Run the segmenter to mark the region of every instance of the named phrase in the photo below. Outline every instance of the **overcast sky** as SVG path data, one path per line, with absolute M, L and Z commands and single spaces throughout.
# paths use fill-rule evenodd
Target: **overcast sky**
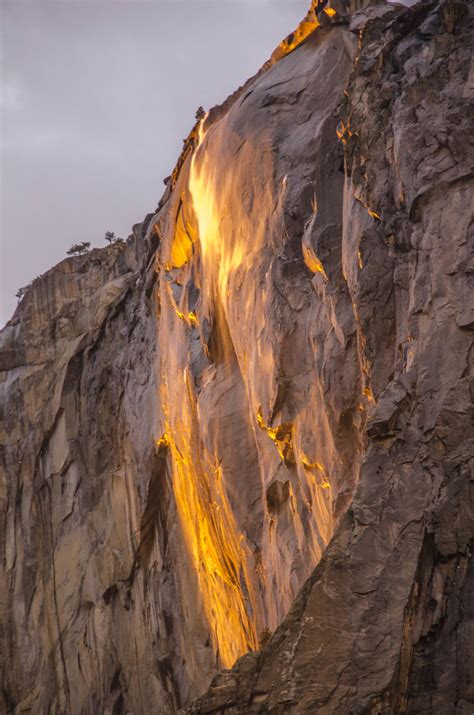
M 164 188 L 162 179 L 171 173 L 199 104 L 207 108 L 222 101 L 263 64 L 279 41 L 294 28 L 311 4 L 305 0 L 0 0 L 1 14 L 1 276 L 0 325 L 10 318 L 16 305 L 15 291 L 63 258 L 71 244 L 84 240 L 100 246 L 107 229 L 127 237 L 132 226 L 155 208 Z

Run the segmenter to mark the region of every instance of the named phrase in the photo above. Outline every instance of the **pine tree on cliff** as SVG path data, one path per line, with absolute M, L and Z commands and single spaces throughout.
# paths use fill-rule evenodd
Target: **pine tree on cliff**
M 22 301 L 21 300 L 27 292 L 33 283 L 31 282 L 27 285 L 19 288 L 15 295 L 18 299 L 18 301 Z
M 115 235 L 115 233 L 111 231 L 106 231 L 104 237 L 105 239 L 110 245 L 115 244 L 122 244 L 125 242 L 123 238 Z
M 67 255 L 82 255 L 86 253 L 90 250 L 91 243 L 83 241 L 83 242 L 77 244 L 73 244 L 69 250 L 67 251 Z

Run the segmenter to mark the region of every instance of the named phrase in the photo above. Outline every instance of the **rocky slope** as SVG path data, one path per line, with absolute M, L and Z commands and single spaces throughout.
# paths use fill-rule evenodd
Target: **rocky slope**
M 8 712 L 66 713 L 174 713 L 203 692 L 218 669 L 235 667 L 215 677 L 208 692 L 191 706 L 192 713 L 399 713 L 467 713 L 473 711 L 472 499 L 472 353 L 474 318 L 470 185 L 469 108 L 473 92 L 469 61 L 472 42 L 471 6 L 461 0 L 444 0 L 407 8 L 379 5 L 347 15 L 347 4 L 314 8 L 256 76 L 193 129 L 156 213 L 137 226 L 127 243 L 61 262 L 34 285 L 1 335 L 2 481 L 1 666 L 3 707 Z M 267 647 L 257 652 L 260 634 L 279 625 Z

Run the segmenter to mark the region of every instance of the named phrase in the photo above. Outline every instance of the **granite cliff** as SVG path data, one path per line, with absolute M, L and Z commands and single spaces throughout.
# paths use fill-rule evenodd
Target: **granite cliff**
M 297 30 L 284 40 L 264 67 L 221 106 L 198 118 L 156 211 L 137 224 L 127 242 L 63 261 L 35 282 L 0 335 L 2 580 L 0 593 L 2 706 L 6 712 L 59 713 L 334 713 L 472 713 L 474 708 L 473 487 L 474 433 L 472 170 L 472 6 L 464 0 L 422 1 L 414 7 L 356 2 L 315 3 Z

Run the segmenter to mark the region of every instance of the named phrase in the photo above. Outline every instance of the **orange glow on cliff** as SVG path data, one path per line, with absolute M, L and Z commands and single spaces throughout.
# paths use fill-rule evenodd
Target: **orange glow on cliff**
M 224 244 L 221 236 L 222 232 L 221 227 L 223 223 L 229 223 L 233 218 L 228 210 L 225 214 L 218 205 L 216 199 L 217 191 L 223 195 L 231 179 L 223 169 L 216 176 L 216 167 L 212 165 L 205 149 L 201 152 L 198 147 L 192 158 L 189 180 L 189 187 L 198 224 L 200 245 L 206 278 L 210 281 L 211 290 L 216 291 L 224 303 L 228 288 L 229 278 L 243 263 L 245 256 L 245 246 L 237 232 L 231 245 Z M 199 125 L 199 146 L 203 144 L 204 136 L 204 127 L 205 119 Z
M 258 646 L 256 618 L 257 607 L 253 583 L 249 573 L 252 556 L 245 537 L 239 530 L 227 496 L 223 469 L 217 455 L 207 442 L 206 416 L 199 413 L 198 393 L 192 376 L 180 357 L 187 354 L 185 347 L 190 328 L 199 330 L 205 317 L 213 315 L 218 327 L 217 350 L 222 351 L 219 364 L 225 371 L 230 339 L 222 326 L 225 319 L 221 303 L 226 297 L 228 280 L 243 260 L 243 250 L 238 241 L 230 251 L 224 251 L 220 241 L 222 214 L 216 202 L 214 168 L 209 165 L 206 152 L 198 151 L 204 136 L 203 120 L 196 133 L 199 144 L 195 149 L 191 162 L 188 188 L 193 204 L 184 198 L 179 206 L 173 228 L 171 248 L 165 246 L 162 261 L 169 274 L 161 289 L 167 312 L 166 331 L 162 335 L 161 403 L 163 408 L 165 433 L 160 442 L 168 446 L 172 465 L 172 484 L 180 525 L 198 587 L 198 597 L 209 624 L 213 648 L 222 666 L 231 667 L 237 658 Z M 201 300 L 195 310 L 190 310 L 186 295 L 181 289 L 186 283 L 185 273 L 189 268 L 194 251 L 200 258 L 200 276 Z M 183 271 L 178 278 L 177 268 Z
M 173 487 L 179 519 L 189 553 L 199 584 L 199 590 L 214 641 L 214 647 L 224 667 L 231 667 L 235 660 L 247 651 L 258 647 L 253 606 L 252 587 L 247 569 L 248 550 L 243 536 L 239 533 L 224 490 L 221 469 L 213 460 L 200 441 L 193 419 L 197 408 L 192 388 L 185 373 L 183 377 L 183 387 L 174 384 L 171 395 L 166 385 L 162 385 L 162 401 L 169 406 L 165 435 L 157 442 L 168 446 L 172 457 Z

